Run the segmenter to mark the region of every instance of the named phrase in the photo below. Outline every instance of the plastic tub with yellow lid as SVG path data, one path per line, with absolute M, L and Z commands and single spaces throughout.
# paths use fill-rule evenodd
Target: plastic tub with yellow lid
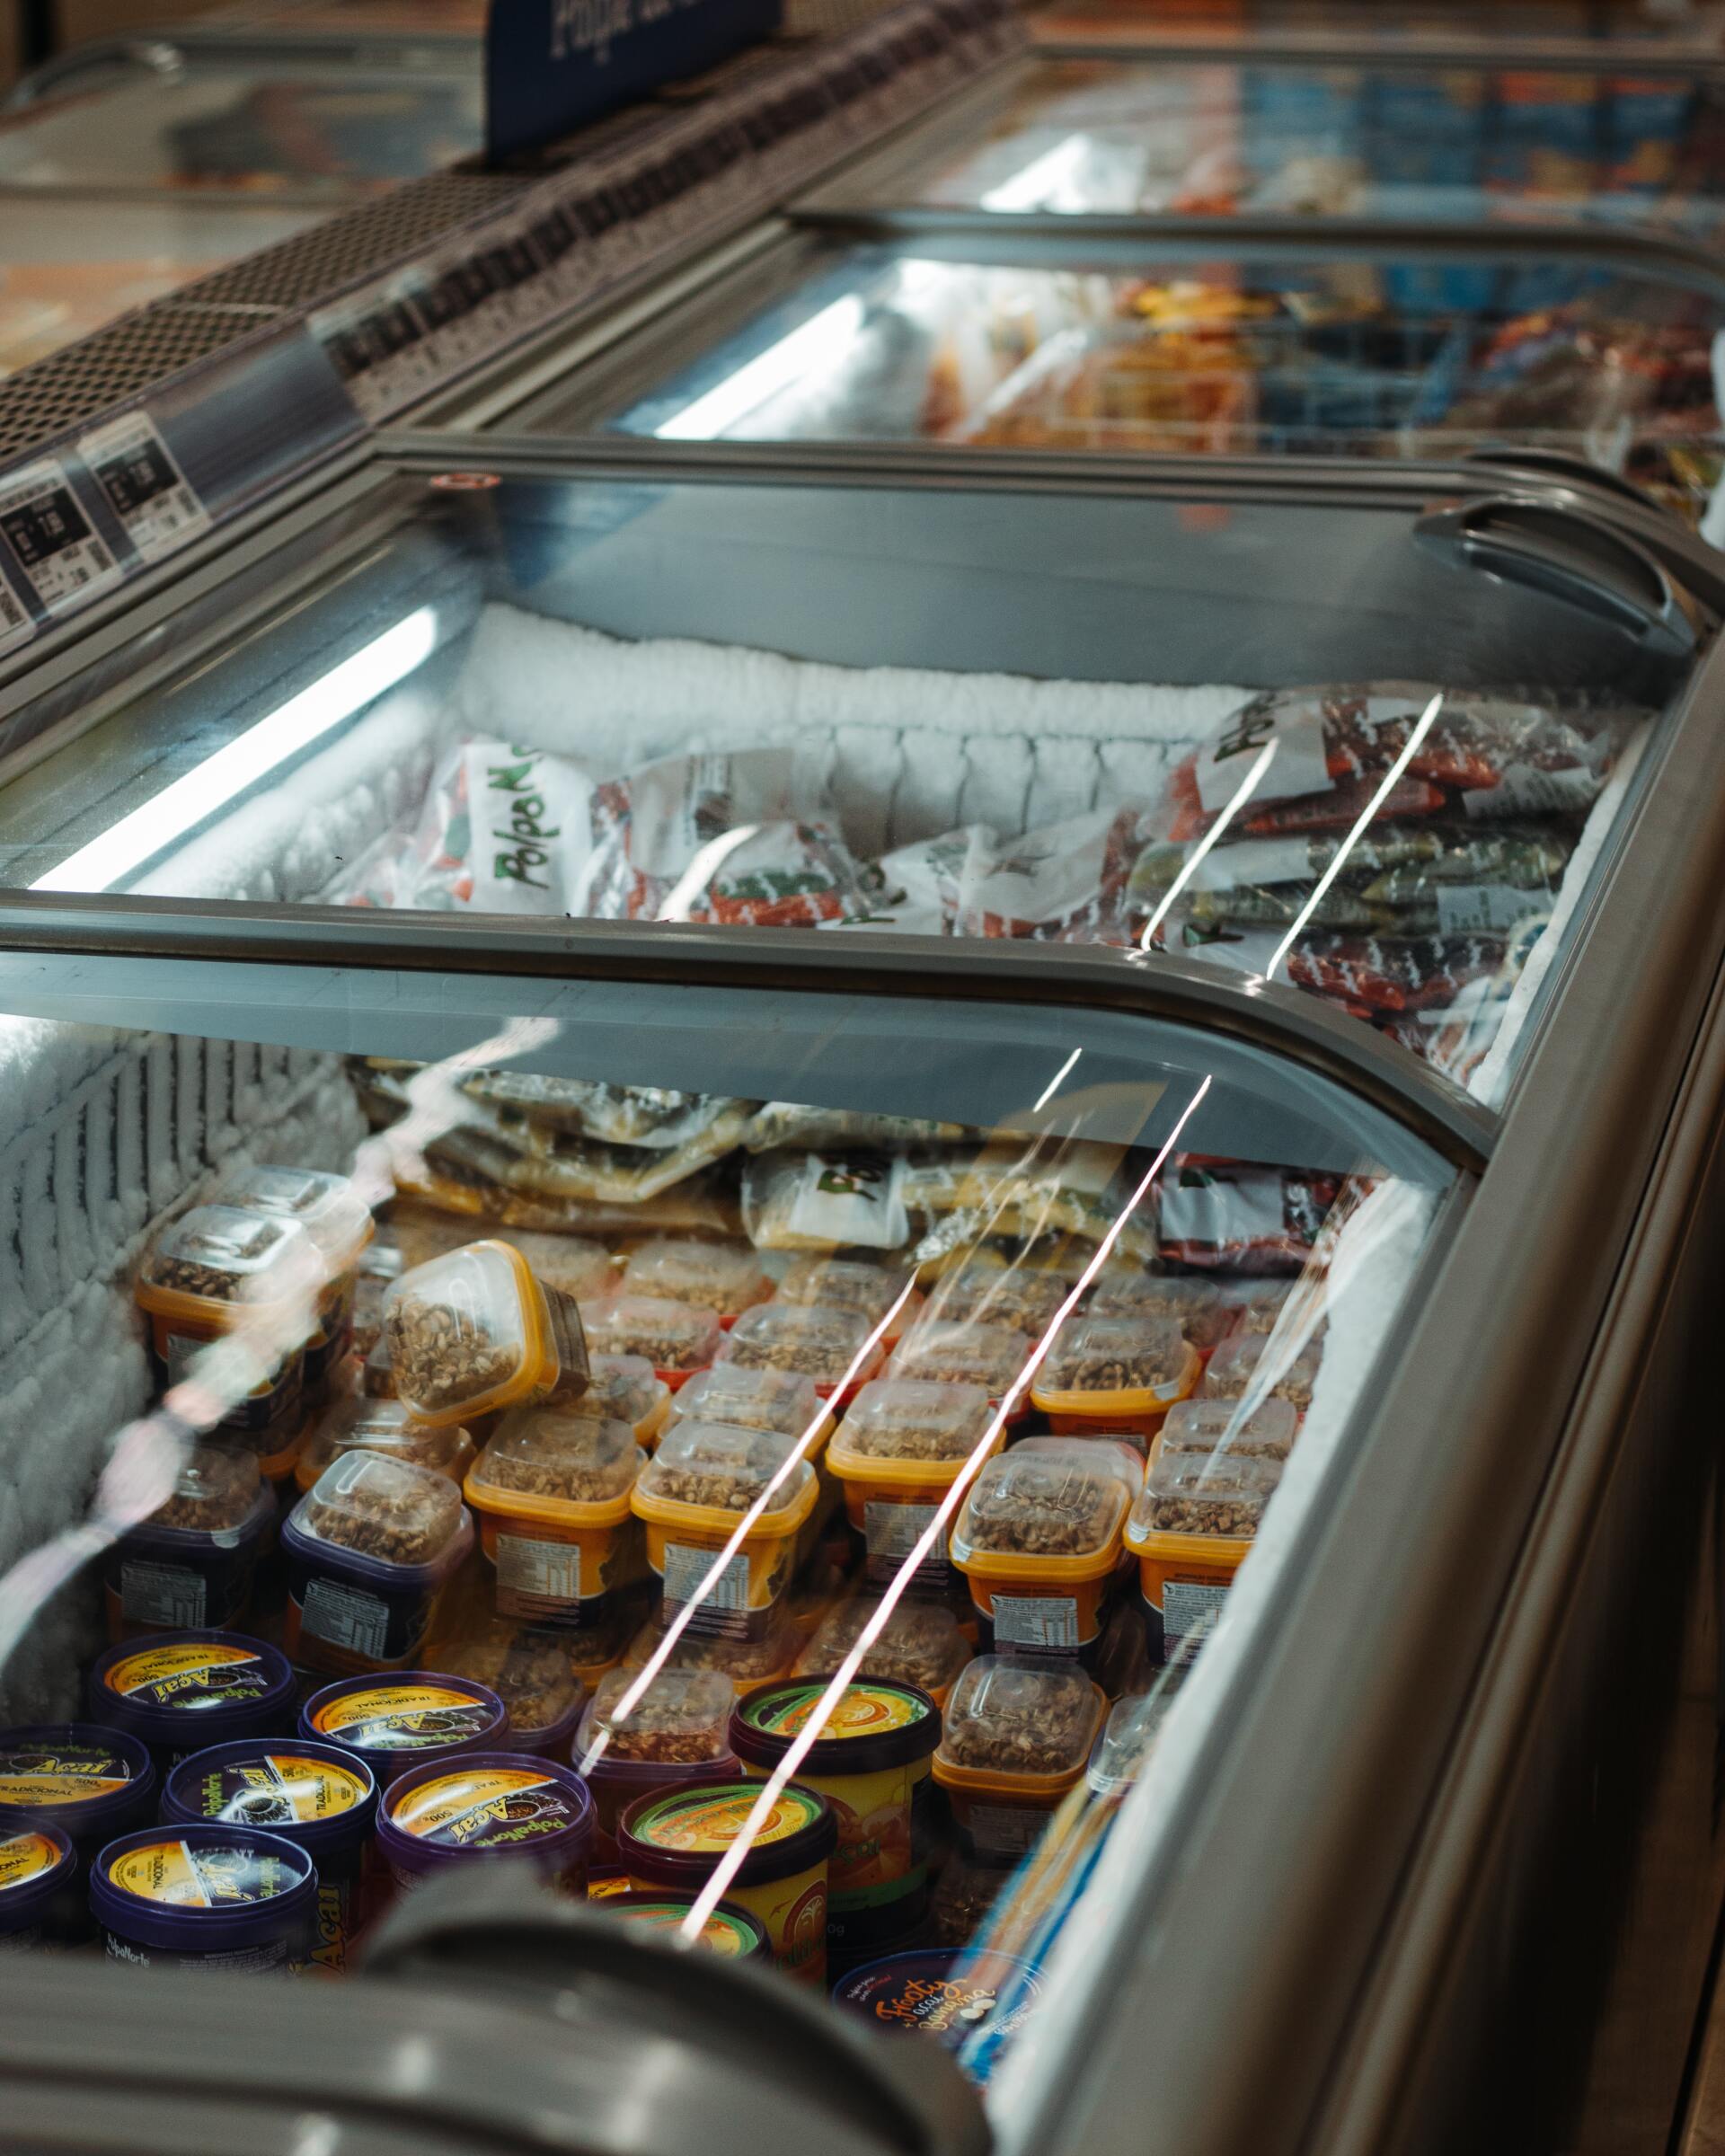
M 985 1655 L 960 1674 L 944 1712 L 942 1743 L 933 1758 L 933 1779 L 947 1793 L 955 1823 L 972 1853 L 998 1860 L 1020 1856 L 1035 1846 L 1060 1803 L 1080 1784 L 1108 1706 L 1103 1692 L 1082 1669 L 1048 1661 L 1026 1661 Z
M 720 1364 L 748 1370 L 792 1372 L 811 1379 L 819 1396 L 840 1406 L 879 1370 L 886 1352 L 866 1317 L 854 1310 L 824 1305 L 775 1302 L 748 1311 L 732 1327 L 717 1358 Z
M 1138 1560 L 1147 1647 L 1153 1663 L 1176 1665 L 1192 1661 L 1219 1618 L 1227 1592 L 1252 1548 L 1263 1511 L 1279 1483 L 1284 1462 L 1280 1458 L 1236 1453 L 1164 1452 L 1153 1463 L 1127 1528 L 1126 1547 Z
M 884 1374 L 889 1377 L 983 1387 L 997 1408 L 1022 1374 L 1033 1342 L 1012 1327 L 964 1321 L 949 1322 L 927 1313 L 897 1347 Z M 1016 1394 L 1009 1419 L 1015 1426 L 1031 1411 L 1028 1396 Z
M 1303 1416 L 1310 1408 L 1323 1354 L 1320 1342 L 1313 1339 L 1297 1348 L 1287 1337 L 1237 1331 L 1225 1339 L 1215 1353 L 1205 1374 L 1199 1396 L 1213 1400 L 1251 1400 L 1254 1405 L 1268 1399 L 1284 1400 Z
M 350 1347 L 358 1263 L 376 1230 L 371 1214 L 349 1177 L 326 1171 L 265 1165 L 243 1171 L 223 1184 L 219 1202 L 296 1223 L 309 1235 L 324 1262 L 325 1283 L 318 1300 L 318 1324 L 305 1348 L 305 1381 L 308 1391 L 322 1395 Z
M 1036 1375 L 1031 1394 L 1034 1405 L 1048 1416 L 1054 1431 L 1078 1434 L 1097 1430 L 1128 1430 L 1154 1436 L 1170 1407 L 1193 1392 L 1202 1372 L 1201 1357 L 1172 1317 L 1089 1314 L 1071 1318 L 1059 1330 Z
M 1131 1492 L 1111 1450 L 1105 1454 L 1090 1439 L 1070 1438 L 1040 1443 L 1033 1453 L 1009 1451 L 986 1464 L 960 1509 L 950 1542 L 953 1562 L 966 1576 L 977 1610 L 992 1623 L 995 1647 L 1031 1653 L 1077 1654 L 1092 1648 L 1098 1637 Z
M 849 1524 L 863 1537 L 869 1577 L 881 1582 L 895 1576 L 932 1521 L 946 1492 L 980 1447 L 998 1452 L 1005 1436 L 986 1386 L 891 1376 L 875 1379 L 859 1392 L 828 1446 L 825 1462 L 829 1473 L 843 1484 Z M 919 1583 L 943 1587 L 952 1577 L 944 1535 L 917 1568 Z
M 921 1314 L 923 1303 L 920 1294 L 911 1289 L 909 1269 L 895 1264 L 853 1256 L 836 1256 L 809 1252 L 794 1259 L 778 1284 L 775 1299 L 785 1303 L 824 1306 L 854 1312 L 864 1317 L 871 1328 L 884 1323 L 882 1340 L 889 1348 L 908 1330 Z
M 860 1675 L 916 1685 L 943 1709 L 954 1681 L 972 1657 L 972 1648 L 951 1609 L 940 1603 L 905 1599 L 896 1604 L 864 1652 L 859 1669 Z M 797 1661 L 799 1674 L 836 1670 L 880 1610 L 881 1596 L 865 1593 L 843 1604 L 827 1616 Z
M 741 1639 L 685 1630 L 676 1637 L 662 1669 L 716 1673 L 723 1676 L 737 1696 L 772 1678 L 788 1674 L 803 1643 L 801 1636 L 782 1610 L 761 1639 Z M 624 1652 L 618 1667 L 622 1672 L 637 1673 L 659 1650 L 668 1636 L 668 1626 L 660 1619 L 643 1625 Z
M 308 1435 L 294 1470 L 294 1480 L 302 1494 L 311 1489 L 332 1462 L 357 1451 L 375 1453 L 436 1471 L 459 1485 L 472 1463 L 475 1452 L 470 1433 L 461 1425 L 429 1425 L 418 1419 L 404 1401 L 355 1397 L 339 1401 L 326 1410 Z
M 809 1457 L 818 1459 L 831 1434 L 833 1413 L 811 1378 L 796 1372 L 748 1368 L 727 1362 L 694 1375 L 674 1398 L 671 1421 L 699 1420 L 772 1432 L 800 1438 L 814 1432 Z
M 726 1336 L 716 1312 L 665 1297 L 615 1293 L 582 1301 L 580 1312 L 591 1352 L 617 1356 L 637 1356 L 644 1359 L 673 1394 L 696 1373 L 711 1366 Z
M 666 1298 L 713 1312 L 726 1323 L 771 1296 L 773 1286 L 752 1245 L 745 1241 L 727 1241 L 691 1237 L 659 1236 L 649 1239 L 632 1251 L 624 1267 L 622 1286 L 624 1294 Z
M 781 1434 L 698 1421 L 680 1421 L 668 1430 L 633 1489 L 632 1507 L 646 1524 L 648 1562 L 661 1579 L 668 1614 L 692 1602 L 699 1603 L 691 1628 L 757 1639 L 767 1631 L 797 1563 L 799 1533 L 814 1509 L 818 1494 L 816 1473 L 806 1459 L 796 1458 L 797 1440 Z M 764 1496 L 767 1503 L 715 1580 L 706 1583 L 716 1555 L 728 1544 L 741 1520 Z
M 577 1411 L 629 1423 L 640 1445 L 651 1451 L 671 1414 L 674 1394 L 644 1356 L 594 1352 L 590 1356 L 590 1388 L 575 1405 Z
M 628 1423 L 533 1407 L 505 1415 L 465 1479 L 464 1494 L 477 1518 L 483 1553 L 494 1568 L 497 1614 L 571 1629 L 596 1627 L 609 1613 L 611 1595 L 641 1576 L 641 1537 L 631 1509 L 632 1492 L 647 1458 Z
M 1067 1283 L 1053 1273 L 1017 1265 L 1007 1265 L 993 1255 L 976 1255 L 943 1274 L 929 1297 L 930 1320 L 944 1322 L 973 1322 L 1009 1328 L 1033 1341 L 1044 1334 L 1071 1291 Z
M 520 1251 L 501 1241 L 482 1240 L 402 1273 L 385 1297 L 384 1333 L 395 1393 L 420 1420 L 438 1425 L 463 1423 L 516 1406 L 547 1404 L 580 1396 L 588 1388 L 589 1359 L 575 1299 L 539 1284 Z

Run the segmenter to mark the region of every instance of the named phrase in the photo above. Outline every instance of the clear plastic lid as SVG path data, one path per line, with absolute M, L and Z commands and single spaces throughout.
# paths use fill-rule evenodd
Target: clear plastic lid
M 686 1419 L 668 1428 L 639 1480 L 641 1493 L 667 1501 L 741 1514 L 755 1503 L 798 1445 L 794 1436 Z M 793 1506 L 809 1483 L 815 1471 L 806 1461 L 799 1461 L 774 1494 L 767 1518 Z
M 608 1355 L 641 1356 L 657 1371 L 695 1371 L 711 1365 L 725 1336 L 716 1312 L 677 1301 L 638 1294 L 616 1294 L 580 1302 L 580 1314 L 590 1348 Z
M 989 1428 L 993 1410 L 989 1390 L 984 1385 L 889 1376 L 871 1381 L 860 1391 L 846 1413 L 836 1441 L 845 1451 L 870 1458 L 960 1463 L 982 1442 Z
M 1234 1312 L 1215 1282 L 1198 1277 L 1125 1272 L 1103 1274 L 1088 1295 L 1087 1311 L 1097 1316 L 1168 1320 L 1176 1324 L 1190 1345 L 1199 1348 L 1211 1348 L 1225 1336 L 1234 1321 Z
M 727 1362 L 694 1376 L 675 1398 L 676 1418 L 718 1422 L 801 1437 L 829 1413 L 812 1379 L 795 1372 L 751 1368 Z
M 667 1667 L 656 1674 L 643 1695 L 624 1718 L 617 1719 L 617 1705 L 638 1680 L 638 1674 L 621 1669 L 611 1671 L 601 1682 L 583 1718 L 573 1751 L 578 1761 L 591 1749 L 602 1732 L 609 1732 L 603 1757 L 613 1763 L 682 1767 L 730 1757 L 728 1727 L 736 1692 L 730 1677 L 720 1670 Z
M 911 1276 L 899 1267 L 807 1252 L 794 1259 L 779 1284 L 776 1299 L 788 1304 L 818 1305 L 853 1312 L 866 1319 L 871 1328 L 882 1321 L 904 1294 Z
M 257 1456 L 250 1449 L 200 1444 L 191 1449 L 176 1479 L 173 1495 L 148 1518 L 149 1527 L 211 1534 L 233 1531 L 245 1525 L 258 1508 L 262 1486 Z
M 1300 1282 L 1289 1278 L 1245 1284 L 1225 1297 L 1235 1330 L 1245 1335 L 1267 1335 L 1276 1329 L 1290 1297 Z
M 879 1637 L 867 1648 L 859 1668 L 863 1676 L 915 1684 L 936 1695 L 949 1686 L 969 1660 L 972 1652 L 951 1610 L 941 1604 L 900 1600 L 890 1613 Z M 810 1674 L 833 1674 L 880 1609 L 880 1595 L 859 1595 L 834 1611 L 823 1621 L 801 1657 L 800 1666 Z
M 765 1298 L 772 1288 L 752 1245 L 744 1242 L 711 1241 L 692 1237 L 657 1237 L 641 1245 L 627 1260 L 623 1277 L 624 1292 L 678 1301 L 727 1315 L 745 1310 Z
M 1243 1416 L 1237 1401 L 1201 1398 L 1177 1403 L 1168 1413 L 1160 1436 L 1163 1454 L 1216 1454 L 1286 1460 L 1298 1431 L 1298 1416 L 1290 1401 L 1271 1396 Z
M 953 1555 L 960 1561 L 976 1553 L 1071 1560 L 1092 1557 L 1106 1551 L 1119 1532 L 1130 1497 L 1111 1459 L 1098 1455 L 1092 1440 L 1082 1437 L 1051 1440 L 1031 1453 L 1018 1447 L 986 1464 L 961 1510 L 952 1541 Z
M 454 1645 L 444 1645 L 438 1650 L 437 1668 L 485 1686 L 499 1694 L 509 1710 L 511 1736 L 553 1728 L 574 1710 L 583 1697 L 583 1687 L 575 1674 L 567 1643 L 518 1622 L 493 1618 Z
M 413 1568 L 436 1561 L 460 1533 L 464 1511 L 460 1489 L 446 1475 L 370 1451 L 355 1451 L 333 1462 L 295 1509 L 294 1523 L 300 1533 L 328 1546 L 387 1564 Z
M 1073 1318 L 1060 1330 L 1035 1378 L 1036 1392 L 1154 1393 L 1164 1396 L 1188 1382 L 1194 1366 L 1191 1349 L 1178 1324 L 1172 1318 L 1088 1313 Z
M 1142 1772 L 1160 1736 L 1162 1727 L 1178 1698 L 1186 1672 L 1177 1667 L 1161 1673 L 1155 1689 L 1147 1694 L 1121 1699 L 1112 1707 L 1090 1763 L 1088 1779 L 1092 1789 L 1101 1795 L 1110 1795 L 1130 1785 Z
M 924 1318 L 908 1333 L 895 1352 L 886 1374 L 891 1376 L 986 1388 L 991 1399 L 999 1399 L 1022 1371 L 1031 1345 L 1026 1337 L 1009 1327 Z
M 688 1630 L 679 1634 L 656 1682 L 674 1671 L 719 1673 L 738 1692 L 778 1675 L 788 1668 L 801 1644 L 801 1638 L 787 1616 L 764 1637 L 754 1640 L 699 1634 Z M 624 1655 L 622 1666 L 624 1671 L 638 1671 L 663 1645 L 667 1628 L 650 1621 L 637 1633 Z
M 531 1407 L 509 1411 L 482 1452 L 469 1480 L 477 1503 L 489 1489 L 566 1504 L 605 1505 L 628 1496 L 645 1460 L 632 1424 Z
M 1136 1497 L 1143 1484 L 1151 1440 L 1141 1433 L 1130 1431 L 1113 1432 L 1099 1429 L 1095 1434 L 1081 1433 L 1076 1438 L 1067 1436 L 1041 1436 L 1022 1439 L 1013 1447 L 1016 1455 L 1033 1457 L 1076 1441 L 1083 1444 L 1089 1457 L 1107 1468 L 1123 1481 L 1129 1499 Z
M 578 1299 L 602 1294 L 612 1286 L 616 1260 L 603 1244 L 581 1235 L 526 1230 L 500 1228 L 492 1232 L 493 1237 L 519 1251 L 540 1283 Z
M 457 1409 L 478 1415 L 504 1401 L 521 1383 L 535 1380 L 543 1348 L 543 1328 L 531 1275 L 518 1254 L 494 1241 L 474 1242 L 406 1271 L 387 1292 L 384 1330 L 398 1396 L 420 1411 L 443 1416 Z
M 164 1228 L 146 1251 L 139 1271 L 140 1287 L 164 1297 L 180 1297 L 214 1304 L 273 1303 L 315 1294 L 323 1286 L 326 1272 L 319 1251 L 305 1231 L 291 1219 L 222 1203 L 193 1208 Z
M 1211 1359 L 1199 1392 L 1205 1399 L 1237 1399 L 1261 1390 L 1264 1396 L 1283 1399 L 1302 1413 L 1309 1409 L 1322 1359 L 1321 1346 L 1312 1341 L 1290 1356 L 1287 1343 L 1270 1340 L 1269 1334 L 1236 1333 L 1223 1342 Z
M 653 1365 L 645 1357 L 632 1355 L 595 1355 L 591 1360 L 588 1390 L 575 1405 L 579 1412 L 638 1425 L 650 1415 L 663 1394 Z
M 374 1233 L 371 1215 L 349 1178 L 335 1173 L 294 1168 L 260 1166 L 235 1176 L 222 1187 L 221 1203 L 292 1220 L 305 1230 L 332 1271 L 341 1271 L 350 1265 Z
M 868 1347 L 871 1326 L 861 1312 L 830 1306 L 776 1303 L 750 1309 L 738 1320 L 721 1349 L 721 1362 L 746 1368 L 786 1370 L 806 1375 L 820 1385 L 834 1385 L 868 1376 L 882 1357 L 879 1343 Z
M 1066 1283 L 1052 1272 L 1007 1265 L 994 1254 L 978 1254 L 942 1277 L 930 1298 L 930 1315 L 935 1321 L 980 1323 L 1008 1328 L 1035 1339 L 1044 1333 L 1070 1291 Z
M 1077 1667 L 986 1656 L 972 1661 L 960 1674 L 945 1705 L 941 1756 L 951 1764 L 972 1771 L 1022 1779 L 1030 1783 L 1070 1780 L 1085 1765 L 1106 1705 L 1097 1685 Z
M 1274 1459 L 1162 1453 L 1152 1465 L 1144 1489 L 1132 1510 L 1131 1533 L 1136 1542 L 1154 1533 L 1245 1539 L 1255 1535 L 1262 1512 L 1278 1485 L 1283 1463 Z
M 340 1401 L 326 1412 L 310 1436 L 297 1470 L 303 1487 L 310 1488 L 334 1460 L 354 1452 L 372 1452 L 431 1470 L 459 1483 L 474 1458 L 470 1433 L 461 1425 L 432 1427 L 417 1421 L 403 1401 L 360 1397 Z

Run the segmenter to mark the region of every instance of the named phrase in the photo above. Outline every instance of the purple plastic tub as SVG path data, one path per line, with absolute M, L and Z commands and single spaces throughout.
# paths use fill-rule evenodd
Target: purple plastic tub
M 592 1800 L 583 1781 L 570 1767 L 500 1750 L 474 1754 L 450 1763 L 417 1768 L 391 1783 L 378 1809 L 378 1849 L 397 1885 L 410 1890 L 454 1865 L 486 1861 L 530 1862 L 554 1885 L 578 1897 L 584 1896 L 594 1829 Z
M 294 1727 L 295 1674 L 285 1655 L 265 1642 L 234 1632 L 199 1630 L 161 1634 L 108 1649 L 94 1665 L 88 1685 L 93 1719 L 145 1742 L 164 1775 L 181 1760 L 214 1744 L 253 1736 L 284 1735 Z
M 380 1790 L 411 1770 L 441 1764 L 468 1754 L 503 1748 L 509 1741 L 509 1717 L 501 1697 L 491 1688 L 464 1677 L 416 1670 L 347 1678 L 316 1692 L 305 1704 L 297 1724 L 302 1737 L 329 1744 L 367 1764 Z
M 349 1949 L 365 1920 L 365 1858 L 375 1827 L 378 1789 L 371 1769 L 363 1759 L 334 1745 L 295 1737 L 278 1740 L 245 1740 L 213 1747 L 181 1762 L 168 1777 L 163 1798 L 162 1821 L 171 1826 L 218 1823 L 270 1833 L 296 1844 L 313 1862 L 319 1877 L 314 1930 L 305 1958 L 313 1969 L 338 1973 L 346 1967 Z
M 46 1823 L 65 1833 L 84 1858 L 152 1814 L 158 1780 L 149 1750 L 140 1739 L 95 1723 L 61 1723 L 0 1728 L 0 1833 L 11 1833 L 31 1823 Z
M 79 1863 L 69 1837 L 58 1828 L 40 1821 L 0 1830 L 0 1955 L 29 1949 L 56 1931 L 55 1916 L 58 1905 L 75 1881 Z
M 92 1866 L 90 1907 L 111 1959 L 139 1966 L 205 1968 L 230 1973 L 283 1973 L 305 1958 L 316 1915 L 317 1874 L 309 1856 L 286 1838 L 223 1824 L 148 1827 L 108 1844 Z

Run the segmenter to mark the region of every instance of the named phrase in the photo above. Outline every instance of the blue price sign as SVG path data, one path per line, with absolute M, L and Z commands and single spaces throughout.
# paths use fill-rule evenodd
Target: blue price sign
M 487 28 L 487 147 L 492 163 L 538 148 L 624 103 L 644 97 L 666 83 L 706 72 L 740 48 L 773 34 L 782 21 L 783 0 L 491 0 Z

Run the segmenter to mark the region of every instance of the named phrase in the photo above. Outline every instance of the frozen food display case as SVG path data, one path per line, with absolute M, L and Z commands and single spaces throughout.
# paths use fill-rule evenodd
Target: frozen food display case
M 917 204 L 995 215 L 1132 213 L 1211 221 L 1271 216 L 1294 221 L 1373 219 L 1467 226 L 1517 225 L 1638 227 L 1703 241 L 1721 226 L 1720 84 L 1704 66 L 1678 75 L 1624 75 L 1606 65 L 1514 71 L 1469 61 L 1429 66 L 1061 56 L 1034 52 L 1002 65 L 968 96 L 854 167 L 834 191 L 851 202 Z
M 1694 523 L 1702 522 L 1721 467 L 1712 356 L 1725 296 L 1705 274 L 1606 252 L 1551 256 L 1482 243 L 1468 252 L 1422 247 L 1416 238 L 1331 249 L 1267 236 L 1181 243 L 1165 236 L 994 239 L 858 217 L 848 230 L 792 229 L 708 293 L 642 329 L 509 415 L 510 429 L 562 435 L 606 430 L 673 440 L 871 440 L 1100 453 L 1278 454 L 1444 460 L 1493 444 L 1578 458 L 1629 479 Z
M 442 2146 L 572 2137 L 603 2151 L 822 2135 L 848 2150 L 1142 2150 L 1313 2145 L 1343 2060 L 1446 1956 L 1400 1938 L 1461 1740 L 1530 1590 L 1570 1582 L 1591 1621 L 1622 1621 L 1640 1542 L 1572 1574 L 1548 1517 L 1625 1441 L 1614 1387 L 1653 1338 L 1639 1293 L 1683 1243 L 1653 1200 L 1712 1105 L 1707 1005 L 1721 952 L 1714 611 L 1628 537 L 1561 497 L 1397 482 L 1314 492 L 1264 464 L 1207 480 L 1147 458 L 1135 478 L 712 469 L 697 453 L 489 444 L 465 465 L 403 453 L 55 643 L 5 685 L 0 972 L 8 1068 L 0 1385 L 13 1411 L 0 1544 L 1 1683 L 15 1781 L 93 1880 L 39 1921 L 100 1930 L 107 1953 L 0 1963 L 0 2063 L 16 2133 L 49 2111 L 102 2147 L 224 2107 Z M 312 1959 L 291 1791 L 157 1828 L 146 1781 L 237 1711 L 236 1740 L 340 1739 L 397 1770 L 429 1703 L 517 1749 L 437 1756 L 384 1784 L 373 1867 L 413 1889 L 372 1933 L 341 1997 L 308 1982 L 251 2001 L 151 1961 Z M 319 1430 L 348 1387 L 405 1405 L 369 1442 Z M 1423 2113 L 1429 2146 L 1468 2131 L 1474 2084 L 1453 2072 Z M 1479 2054 L 1458 2004 L 1423 2026 L 1421 2058 Z M 234 1552 L 272 1480 L 283 1515 L 275 1548 Z M 1552 2046 L 1518 2100 L 1543 2117 L 1567 2089 Z M 77 1808 L 93 1746 L 110 1845 Z M 1339 900 L 1407 920 L 1339 925 Z
M 0 204 L 12 203 L 8 224 L 39 215 L 34 190 L 82 190 L 199 199 L 225 196 L 304 199 L 326 208 L 437 170 L 479 148 L 482 137 L 482 93 L 476 66 L 367 66 L 358 52 L 336 61 L 280 49 L 230 55 L 219 47 L 152 44 L 84 48 L 22 88 L 15 112 L 0 123 Z
M 1537 64 L 1558 57 L 1597 55 L 1601 46 L 1627 47 L 1624 58 L 1682 64 L 1687 58 L 1717 56 L 1725 39 L 1725 21 L 1709 0 L 1669 8 L 1640 1 L 1531 0 L 1529 4 L 1377 5 L 1367 0 L 1254 0 L 1216 5 L 1206 0 L 1056 0 L 1035 13 L 1040 40 L 1163 48 L 1336 53 L 1353 57 L 1362 49 L 1474 57 L 1482 49 Z

